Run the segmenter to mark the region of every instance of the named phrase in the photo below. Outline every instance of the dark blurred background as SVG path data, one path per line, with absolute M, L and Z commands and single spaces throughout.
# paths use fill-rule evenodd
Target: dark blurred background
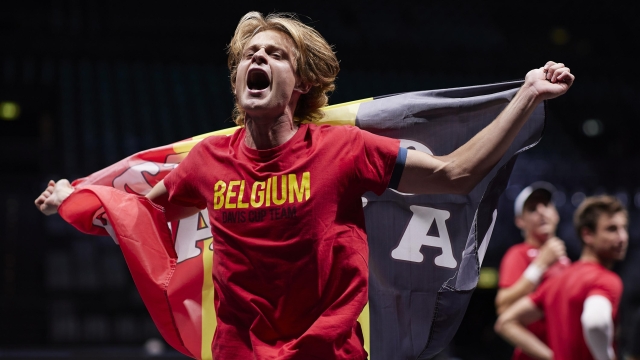
M 562 218 L 557 234 L 566 241 L 570 257 L 575 260 L 581 248 L 571 226 L 571 215 L 583 197 L 604 192 L 617 195 L 629 208 L 631 240 L 627 260 L 615 269 L 625 280 L 624 305 L 640 298 L 640 172 L 638 57 L 634 57 L 640 41 L 640 25 L 629 1 L 488 2 L 468 1 L 362 1 L 180 2 L 136 1 L 1 1 L 0 6 L 0 341 L 0 357 L 133 358 L 159 354 L 167 358 L 182 358 L 162 342 L 138 295 L 119 250 L 111 239 L 84 236 L 56 216 L 44 217 L 32 204 L 49 179 L 75 178 L 87 175 L 135 152 L 232 125 L 230 118 L 232 103 L 224 50 L 241 16 L 250 10 L 295 12 L 333 43 L 342 67 L 331 104 L 385 94 L 490 83 L 523 78 L 529 69 L 542 66 L 548 59 L 566 63 L 578 79 L 567 95 L 548 103 L 548 123 L 541 144 L 520 156 L 498 211 L 498 221 L 483 266 L 482 279 L 456 337 L 441 358 L 462 359 L 508 359 L 512 348 L 493 333 L 496 272 L 506 248 L 522 240 L 513 223 L 513 200 L 521 189 L 535 180 L 548 180 L 557 186 L 556 202 Z

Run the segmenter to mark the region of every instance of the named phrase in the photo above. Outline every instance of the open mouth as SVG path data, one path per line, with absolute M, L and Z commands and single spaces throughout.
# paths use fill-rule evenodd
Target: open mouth
M 247 85 L 250 90 L 262 90 L 267 88 L 270 84 L 270 80 L 267 73 L 261 69 L 252 69 L 248 75 L 247 81 Z

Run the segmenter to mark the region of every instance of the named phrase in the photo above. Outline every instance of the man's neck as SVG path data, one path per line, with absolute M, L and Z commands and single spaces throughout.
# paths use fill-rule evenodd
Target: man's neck
M 612 261 L 604 260 L 600 258 L 592 251 L 585 247 L 583 250 L 579 259 L 579 261 L 595 263 L 599 264 L 609 269 L 610 269 L 614 266 L 614 261 Z
M 546 240 L 554 236 L 546 236 L 537 237 L 533 235 L 529 234 L 525 237 L 525 238 L 524 242 L 530 245 L 535 248 L 538 248 L 542 246 Z
M 250 148 L 261 150 L 271 149 L 287 142 L 297 131 L 299 127 L 288 114 L 284 114 L 276 118 L 262 118 L 252 117 L 247 114 L 245 117 L 245 144 Z

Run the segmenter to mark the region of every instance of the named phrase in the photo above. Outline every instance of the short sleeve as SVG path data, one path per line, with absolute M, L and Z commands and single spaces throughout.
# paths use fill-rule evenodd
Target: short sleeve
M 513 246 L 504 255 L 500 265 L 499 274 L 499 288 L 506 288 L 510 287 L 517 282 L 527 268 L 529 264 L 528 258 L 520 251 L 518 251 L 518 246 Z
M 203 157 L 203 141 L 196 144 L 182 162 L 164 178 L 164 184 L 169 194 L 169 202 L 177 205 L 189 207 L 197 207 L 201 209 L 206 208 L 206 200 L 196 186 L 197 180 L 199 177 L 199 170 L 202 169 Z
M 360 145 L 356 148 L 355 161 L 354 165 L 358 182 L 362 188 L 363 192 L 372 191 L 378 195 L 382 194 L 388 186 L 395 166 L 400 144 L 399 140 L 385 137 L 373 134 L 366 131 L 354 128 L 358 134 L 357 144 Z
M 599 276 L 594 282 L 591 287 L 587 295 L 587 297 L 594 295 L 599 295 L 603 296 L 609 300 L 613 306 L 614 312 L 615 313 L 618 307 L 623 289 L 623 285 L 621 280 L 618 276 L 613 273 L 608 273 L 603 276 Z
M 528 295 L 530 299 L 534 304 L 535 306 L 541 310 L 544 310 L 544 304 L 545 296 L 550 285 L 553 281 L 547 281 L 543 283 L 534 291 L 534 292 Z

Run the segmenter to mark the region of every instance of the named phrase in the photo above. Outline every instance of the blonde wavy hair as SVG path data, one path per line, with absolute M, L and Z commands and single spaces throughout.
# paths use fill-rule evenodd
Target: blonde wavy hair
M 307 93 L 300 96 L 294 114 L 294 121 L 298 122 L 302 120 L 316 120 L 322 117 L 324 113 L 319 109 L 328 103 L 328 92 L 335 90 L 334 82 L 339 70 L 339 63 L 332 48 L 316 30 L 302 23 L 295 14 L 285 13 L 273 13 L 264 17 L 260 12 L 249 12 L 241 18 L 234 35 L 228 47 L 228 65 L 232 90 L 235 97 L 235 85 L 237 74 L 237 67 L 242 57 L 243 50 L 248 42 L 259 32 L 270 30 L 279 31 L 289 36 L 295 45 L 294 54 L 294 63 L 296 74 L 303 83 L 312 85 Z M 244 125 L 245 112 L 239 107 L 236 98 L 236 103 L 233 111 L 234 121 L 238 125 Z

